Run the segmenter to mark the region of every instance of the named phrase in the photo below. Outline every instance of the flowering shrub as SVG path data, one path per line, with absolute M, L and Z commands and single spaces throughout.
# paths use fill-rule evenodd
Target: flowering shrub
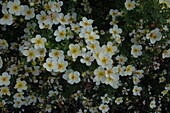
M 170 96 L 169 92 L 170 88 L 170 66 L 169 62 L 170 52 L 170 34 L 169 30 L 170 24 L 170 0 L 126 0 L 118 1 L 109 0 L 105 1 L 95 0 L 69 0 L 65 0 L 61 1 L 57 0 L 0 0 L 1 7 L 0 28 L 1 26 L 0 44 L 0 112 L 25 112 L 29 111 L 38 112 L 60 112 L 77 113 L 118 112 L 166 112 L 170 111 L 169 106 Z

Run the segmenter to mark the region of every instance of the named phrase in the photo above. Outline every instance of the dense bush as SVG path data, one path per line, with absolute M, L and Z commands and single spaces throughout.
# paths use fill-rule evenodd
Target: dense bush
M 61 1 L 57 0 L 1 0 L 0 34 L 0 112 L 48 112 L 77 113 L 118 112 L 143 112 L 152 112 L 156 113 L 163 112 L 165 113 L 170 111 L 170 96 L 169 92 L 170 88 L 170 59 L 170 34 L 169 30 L 170 24 L 170 0 L 77 0 L 65 0 Z

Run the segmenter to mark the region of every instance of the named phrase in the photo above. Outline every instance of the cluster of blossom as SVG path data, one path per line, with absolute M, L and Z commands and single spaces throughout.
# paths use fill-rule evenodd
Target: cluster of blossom
M 110 29 L 105 32 L 110 36 L 108 42 L 103 42 L 97 27 L 92 26 L 95 20 L 89 19 L 85 16 L 79 19 L 79 14 L 73 11 L 66 14 L 62 13 L 63 2 L 58 0 L 57 1 L 49 0 L 45 1 L 37 0 L 28 0 L 27 5 L 22 5 L 22 0 L 14 0 L 12 1 L 0 2 L 2 6 L 2 11 L 3 16 L 0 20 L 0 25 L 3 25 L 2 29 L 5 33 L 10 25 L 14 27 L 18 20 L 21 22 L 25 22 L 25 27 L 19 42 L 11 42 L 6 39 L 0 39 L 0 108 L 7 108 L 11 105 L 15 108 L 21 108 L 24 106 L 35 106 L 43 111 L 50 112 L 55 109 L 62 109 L 63 106 L 71 100 L 79 101 L 84 108 L 78 108 L 78 113 L 83 113 L 88 111 L 94 113 L 101 111 L 102 113 L 109 112 L 114 105 L 118 106 L 124 104 L 129 106 L 129 110 L 134 107 L 129 105 L 131 101 L 128 95 L 138 99 L 144 94 L 149 93 L 149 105 L 143 97 L 142 104 L 144 105 L 147 103 L 150 108 L 160 112 L 162 105 L 161 100 L 167 97 L 170 89 L 170 83 L 166 80 L 169 73 L 166 66 L 160 61 L 170 58 L 169 40 L 166 35 L 169 31 L 168 25 L 162 25 L 151 30 L 144 27 L 146 23 L 142 19 L 137 23 L 134 22 L 138 27 L 127 33 L 128 37 L 124 33 L 125 31 L 123 27 L 119 22 L 118 18 L 123 18 L 126 13 L 136 9 L 136 7 L 140 6 L 140 1 L 131 0 L 126 0 L 124 4 L 124 10 L 120 11 L 117 9 L 110 9 L 109 14 L 111 16 Z M 154 97 L 151 91 L 153 86 L 148 83 L 147 86 L 143 86 L 143 83 L 148 76 L 159 77 L 158 84 L 161 84 L 161 90 L 158 95 Z M 115 92 L 110 92 L 110 91 L 100 94 L 93 93 L 91 97 L 88 96 L 89 90 L 100 91 L 100 87 L 111 89 Z M 82 4 L 86 13 L 91 13 L 92 9 L 88 0 L 83 0 Z M 125 40 L 129 40 L 130 48 L 129 50 L 127 47 L 128 55 L 122 54 L 122 48 Z M 144 60 L 150 59 L 146 56 L 151 52 L 155 52 L 154 49 L 160 53 L 159 57 L 157 56 L 149 56 L 152 61 L 148 63 Z M 170 8 L 170 4 L 168 0 L 159 0 L 159 4 L 167 6 L 162 8 Z M 64 96 L 65 91 L 68 86 L 73 90 L 70 97 Z M 74 90 L 74 85 L 85 89 Z M 90 86 L 85 86 L 85 83 L 95 85 L 91 88 Z M 169 17 L 166 23 L 170 23 Z M 11 54 L 11 52 L 16 51 L 17 53 Z M 84 72 L 83 68 L 84 66 L 86 69 Z M 143 66 L 142 62 L 146 62 Z M 130 40 L 126 38 L 131 38 Z

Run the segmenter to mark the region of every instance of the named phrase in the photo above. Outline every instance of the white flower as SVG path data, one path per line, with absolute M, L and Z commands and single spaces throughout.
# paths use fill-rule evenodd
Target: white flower
M 112 99 L 108 97 L 108 94 L 105 94 L 102 98 L 101 96 L 102 102 L 103 103 L 109 103 L 111 100 Z
M 162 35 L 159 29 L 157 28 L 155 28 L 155 29 L 150 32 L 151 33 L 146 34 L 146 38 L 151 40 L 150 41 L 153 45 L 156 41 L 160 41 L 162 37 Z
M 58 95 L 58 91 L 56 91 L 50 90 L 49 93 L 49 97 L 55 96 Z
M 11 25 L 13 22 L 13 18 L 11 14 L 6 10 L 8 9 L 2 9 L 2 13 L 4 14 L 2 18 L 0 20 L 0 24 L 5 25 Z
M 140 93 L 142 89 L 142 87 L 134 86 L 133 91 L 133 95 L 137 96 L 135 95 L 142 95 Z
M 105 75 L 107 77 L 112 77 L 110 78 L 114 79 L 115 75 L 118 75 L 118 68 L 116 67 L 109 66 L 106 68 Z
M 143 72 L 145 71 L 141 70 L 138 70 L 133 74 L 140 79 L 140 78 L 144 77 Z
M 68 62 L 66 60 L 65 62 L 63 58 L 60 58 L 56 61 L 54 61 L 54 69 L 53 67 L 54 72 L 62 72 L 66 71 L 66 67 L 68 66 Z
M 133 82 L 134 84 L 138 84 L 140 81 L 140 79 L 138 77 L 134 76 L 133 77 Z
M 84 18 L 83 16 L 82 21 L 80 21 L 79 25 L 80 23 L 80 26 L 84 27 L 88 27 L 92 25 L 93 21 L 94 20 L 90 19 L 88 20 L 85 16 Z
M 113 10 L 115 9 L 111 9 L 109 12 L 109 13 L 112 17 L 113 18 L 114 18 L 119 15 L 117 14 L 119 13 L 117 9 Z
M 149 108 L 153 108 L 152 109 L 156 107 L 156 101 L 154 100 L 152 100 L 149 105 L 151 107 Z
M 64 26 L 60 26 L 57 28 L 59 29 L 54 32 L 54 36 L 56 36 L 55 40 L 58 42 L 60 42 L 62 40 L 66 39 L 66 28 L 62 27 Z
M 22 104 L 23 106 L 23 101 L 21 100 L 14 100 L 14 102 L 13 107 L 16 108 L 21 108 Z
M 88 42 L 86 48 L 87 46 L 87 50 L 88 49 L 92 52 L 94 52 L 98 47 L 99 49 L 99 41 L 95 41 L 93 42 Z
M 104 54 L 103 52 L 99 54 L 99 59 L 97 59 L 98 66 L 99 65 L 100 65 L 104 68 L 108 67 L 108 66 L 112 65 L 113 61 L 110 56 L 109 54 Z
M 8 68 L 8 70 L 10 75 L 17 75 L 18 73 L 18 69 L 17 65 L 13 64 L 13 66 L 12 64 L 10 68 Z
M 60 12 L 61 11 L 61 7 L 63 4 L 63 2 L 61 1 L 57 1 L 59 2 L 53 2 L 53 4 L 51 10 L 51 11 L 56 12 L 54 11 Z
M 45 3 L 44 6 L 45 10 L 47 10 L 47 11 L 52 9 L 53 2 L 52 1 L 48 1 L 48 3 Z
M 107 104 L 102 104 L 99 106 L 99 110 L 103 111 L 101 112 L 104 113 L 108 112 L 110 108 L 109 107 Z
M 3 85 L 8 86 L 10 84 L 10 80 L 11 76 L 6 72 L 3 72 L 1 77 L 0 75 L 0 85 Z
M 40 71 L 40 66 L 34 66 L 32 70 L 31 71 L 33 75 L 39 75 Z
M 3 61 L 0 55 L 0 67 L 1 69 L 3 65 Z
M 132 75 L 132 71 L 133 73 L 135 71 L 135 67 L 131 65 L 129 65 L 126 67 L 125 74 L 126 75 Z
M 109 42 L 111 41 L 107 42 L 107 45 L 103 45 L 102 47 L 105 52 L 106 53 L 110 55 L 111 58 L 117 51 L 118 53 L 118 50 L 116 46 L 113 46 L 113 42 Z
M 68 74 L 69 79 L 66 81 L 71 84 L 78 83 L 80 82 L 80 73 L 77 71 L 73 72 L 72 72 Z
M 45 57 L 46 56 L 46 52 L 47 52 L 46 48 L 40 48 L 38 49 L 37 50 L 37 56 L 38 58 Z
M 17 89 L 18 92 L 22 92 L 22 90 L 26 90 L 27 89 L 27 85 L 26 81 L 17 80 L 16 83 L 15 87 L 13 88 Z
M 120 37 L 121 32 L 122 34 L 122 29 L 120 27 L 119 29 L 117 25 L 114 25 L 112 29 L 111 27 L 109 30 L 109 34 L 110 32 L 114 38 L 115 37 L 116 39 L 116 37 Z
M 117 75 L 113 75 L 111 78 L 110 76 L 105 78 L 107 79 L 103 82 L 106 84 L 107 84 L 111 85 L 114 89 L 116 89 L 120 86 L 118 86 L 119 82 L 118 79 L 119 81 L 119 76 Z
M 117 67 L 119 75 L 124 76 L 125 76 L 125 71 L 126 67 L 125 66 L 117 65 Z
M 58 21 L 63 25 L 69 24 L 69 23 L 68 19 L 71 17 L 69 15 L 65 15 L 65 17 L 63 13 L 59 13 L 58 17 Z
M 131 53 L 136 59 L 137 57 L 142 55 L 142 51 L 140 50 L 142 50 L 142 46 L 140 45 L 135 45 L 131 46 Z
M 73 72 L 75 72 L 71 69 L 67 70 L 66 70 L 65 74 L 63 74 L 62 78 L 68 81 L 69 80 L 69 76 L 68 75 Z
M 90 52 L 86 52 L 88 53 L 83 53 L 82 56 L 83 58 L 80 59 L 81 63 L 85 63 L 87 66 L 90 66 L 92 62 L 93 60 L 94 62 L 94 57 L 90 55 L 92 55 L 92 53 Z
M 39 24 L 45 23 L 49 23 L 50 22 L 50 18 L 49 17 L 46 13 L 47 12 L 41 11 L 39 15 L 38 13 L 36 16 L 36 20 L 37 19 Z
M 30 20 L 30 19 L 35 17 L 34 8 L 30 8 L 26 5 L 25 7 L 24 5 L 24 12 L 23 10 L 22 15 L 24 15 L 26 20 Z
M 2 46 L 3 49 L 7 49 L 9 45 L 8 44 L 6 40 L 4 39 L 0 39 L 0 49 Z
M 125 65 L 123 64 L 127 61 L 127 57 L 125 57 L 121 55 L 119 56 L 120 55 L 116 56 L 116 60 L 120 63 L 119 64 Z
M 51 105 L 46 105 L 45 109 L 47 113 L 48 111 L 50 113 L 52 110 Z
M 159 79 L 159 83 L 161 83 L 165 81 L 166 80 L 165 77 L 160 77 Z
M 80 46 L 77 44 L 70 44 L 69 47 L 69 51 L 67 51 L 67 55 L 69 56 L 73 56 L 71 57 L 76 58 L 81 55 Z
M 24 8 L 25 7 L 20 5 L 20 0 L 14 0 L 14 2 L 10 2 L 12 1 L 8 2 L 8 5 L 7 5 L 9 9 L 9 12 L 12 14 L 14 14 L 18 16 L 19 14 L 20 16 Z
M 29 50 L 27 50 L 23 51 L 23 53 L 26 57 L 27 55 L 27 62 L 30 62 L 31 60 L 35 60 L 35 59 L 37 55 L 37 51 L 33 48 L 29 48 Z
M 97 39 L 99 39 L 99 35 L 95 35 L 97 34 L 95 32 L 91 32 L 85 36 L 85 39 L 86 43 L 93 42 Z
M 104 68 L 102 68 L 101 66 L 99 67 L 98 68 L 94 70 L 94 74 L 95 76 L 93 80 L 95 82 L 96 82 L 97 85 L 101 84 L 100 83 L 100 82 L 104 83 L 106 79 L 105 75 L 105 71 Z
M 6 95 L 10 96 L 11 94 L 8 87 L 4 86 L 6 87 L 1 87 L 0 90 L 0 97 L 2 95 Z
M 81 32 L 80 31 L 80 27 L 79 24 L 73 24 L 72 22 L 71 26 L 71 30 L 72 30 L 77 33 Z
M 18 92 L 20 93 L 17 93 L 13 96 L 14 100 L 18 100 L 20 101 L 25 98 L 24 97 L 23 95 L 25 94 L 22 92 Z
M 169 58 L 170 56 L 170 49 L 166 50 L 164 50 L 162 54 L 162 58 L 164 59 L 165 58 Z
M 117 99 L 116 97 L 115 103 L 118 105 L 123 102 L 123 97 L 118 97 Z
M 46 38 L 42 37 L 41 39 L 41 35 L 36 35 L 36 37 L 31 39 L 31 42 L 36 44 L 33 46 L 37 49 L 42 48 L 46 47 L 44 45 L 44 43 L 47 41 Z
M 51 58 L 47 58 L 46 61 L 47 62 L 43 64 L 43 67 L 46 68 L 47 71 L 52 71 L 54 67 L 54 63 L 52 59 Z
M 125 3 L 124 3 L 127 10 L 133 10 L 135 7 L 136 2 L 135 1 L 127 0 L 126 1 Z
M 80 34 L 79 32 L 79 37 L 82 38 L 86 37 L 93 31 L 93 27 L 91 26 L 83 28 L 82 27 Z
M 58 18 L 58 13 L 56 12 L 48 12 L 49 16 L 50 14 L 51 23 L 55 24 L 56 25 L 59 23 Z
M 158 70 L 160 65 L 160 63 L 155 62 L 153 63 L 154 69 L 154 70 Z
M 52 59 L 57 59 L 66 57 L 64 56 L 64 52 L 62 50 L 58 50 L 52 49 L 50 53 L 49 54 L 50 57 L 52 57 Z

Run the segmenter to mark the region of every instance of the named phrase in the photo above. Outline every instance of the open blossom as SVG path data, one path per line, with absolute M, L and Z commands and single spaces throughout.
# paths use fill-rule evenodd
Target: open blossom
M 135 1 L 127 0 L 126 1 L 125 3 L 124 3 L 127 10 L 133 10 L 135 7 L 136 2 Z
M 116 46 L 115 45 L 114 47 L 112 42 L 107 42 L 107 45 L 103 45 L 102 48 L 106 53 L 110 55 L 111 58 L 117 51 L 118 53 L 118 50 Z
M 17 80 L 16 83 L 15 87 L 13 88 L 17 89 L 18 92 L 22 92 L 22 91 L 27 89 L 27 85 L 26 81 Z
M 24 99 L 24 93 L 23 92 L 19 92 L 17 93 L 12 97 L 16 100 L 20 100 Z
M 31 60 L 35 60 L 35 59 L 37 55 L 37 51 L 33 48 L 29 48 L 29 50 L 27 50 L 23 51 L 23 53 L 26 57 L 27 55 L 27 62 L 30 62 Z
M 170 49 L 166 50 L 164 50 L 162 54 L 162 58 L 164 59 L 165 58 L 169 58 L 170 56 Z
M 8 5 L 7 5 L 9 9 L 9 12 L 12 14 L 14 14 L 18 16 L 19 15 L 21 15 L 23 10 L 24 10 L 24 6 L 20 5 L 20 0 L 14 0 L 14 2 L 10 2 L 12 1 L 8 2 Z
M 63 25 L 69 24 L 69 21 L 68 21 L 70 17 L 70 15 L 64 15 L 63 13 L 59 13 L 58 17 L 58 21 Z
M 8 86 L 10 84 L 10 80 L 11 76 L 6 72 L 3 72 L 1 77 L 0 75 L 0 85 L 3 85 Z
M 43 67 L 46 68 L 47 71 L 52 71 L 54 67 L 54 63 L 52 59 L 53 58 L 47 58 L 46 61 L 47 62 L 43 64 Z
M 133 95 L 142 95 L 140 93 L 142 89 L 142 87 L 134 86 L 133 91 Z
M 131 53 L 136 59 L 137 57 L 142 55 L 142 51 L 140 50 L 142 50 L 142 46 L 140 45 L 132 45 L 131 48 Z
M 44 44 L 47 40 L 45 39 L 47 38 L 41 37 L 41 35 L 36 35 L 36 37 L 31 39 L 31 42 L 36 44 L 33 46 L 37 49 L 42 48 L 44 48 Z
M 65 26 L 60 26 L 57 28 L 59 29 L 54 32 L 54 36 L 56 36 L 55 40 L 58 42 L 60 42 L 62 40 L 66 39 L 66 28 L 63 27 Z
M 123 101 L 123 97 L 118 97 L 117 99 L 116 97 L 115 103 L 118 105 L 122 103 Z
M 23 9 L 22 15 L 24 15 L 26 20 L 30 20 L 30 19 L 35 17 L 34 8 L 30 8 L 26 5 L 25 7 L 24 5 L 24 11 Z
M 0 39 L 0 48 L 7 49 L 9 45 L 8 44 L 6 40 L 4 39 Z
M 125 65 L 123 64 L 127 61 L 127 57 L 121 55 L 117 55 L 119 56 L 116 56 L 116 60 L 120 63 L 119 64 Z
M 6 95 L 10 96 L 11 94 L 8 87 L 4 86 L 6 87 L 1 87 L 0 90 L 0 96 L 5 95 Z
M 66 71 L 66 67 L 68 66 L 68 62 L 66 60 L 65 62 L 63 58 L 60 58 L 56 61 L 54 61 L 54 69 L 53 67 L 54 72 L 62 72 Z
M 114 25 L 112 29 L 111 27 L 109 30 L 109 34 L 110 32 L 114 38 L 115 37 L 116 39 L 116 37 L 120 37 L 121 32 L 122 34 L 122 29 L 120 27 L 119 29 L 117 25 Z
M 146 34 L 146 38 L 151 40 L 150 41 L 153 45 L 156 41 L 160 41 L 162 37 L 162 35 L 159 29 L 157 28 L 155 28 L 155 29 L 150 32 L 151 33 Z
M 38 13 L 36 16 L 37 21 L 38 19 L 38 24 L 49 23 L 50 23 L 50 17 L 45 13 L 47 12 L 41 11 L 39 15 Z
M 2 18 L 0 20 L 0 24 L 5 25 L 11 25 L 13 22 L 13 18 L 12 14 L 9 13 L 6 8 L 4 9 L 2 9 L 2 13 L 4 14 Z
M 58 50 L 52 49 L 50 53 L 49 54 L 50 57 L 52 57 L 52 59 L 57 59 L 66 57 L 64 56 L 64 52 L 62 50 Z
M 71 57 L 76 58 L 81 55 L 80 46 L 77 44 L 70 44 L 69 47 L 69 51 L 67 51 L 68 56 L 73 56 Z
M 94 70 L 94 74 L 95 76 L 93 80 L 95 82 L 96 82 L 97 85 L 101 84 L 100 83 L 100 82 L 104 83 L 106 79 L 105 75 L 105 71 L 104 68 L 102 68 L 101 66 L 99 67 L 98 68 Z
M 99 55 L 99 59 L 97 59 L 97 63 L 103 67 L 104 68 L 108 67 L 108 66 L 112 65 L 113 61 L 110 56 L 109 54 L 100 53 Z
M 93 42 L 97 39 L 99 39 L 99 35 L 98 35 L 94 32 L 92 32 L 88 34 L 85 36 L 85 39 L 86 43 L 91 42 Z
M 78 83 L 80 82 L 80 73 L 77 71 L 73 72 L 72 72 L 67 75 L 68 77 L 67 82 L 71 84 Z
M 93 60 L 94 62 L 94 57 L 93 57 L 91 52 L 87 52 L 87 53 L 82 54 L 82 57 L 84 58 L 80 59 L 81 63 L 84 63 L 88 66 L 90 66 L 92 62 Z
M 152 109 L 156 107 L 156 101 L 154 100 L 152 100 L 149 105 L 151 107 L 149 108 L 153 108 Z
M 57 1 L 59 2 L 52 2 L 52 6 L 51 11 L 54 12 L 60 12 L 61 11 L 61 7 L 63 4 L 63 2 L 61 1 Z
M 131 65 L 128 65 L 127 68 L 126 66 L 125 75 L 133 75 L 131 74 L 135 71 L 135 67 Z
M 90 19 L 88 20 L 85 16 L 84 18 L 83 16 L 82 21 L 80 21 L 80 26 L 84 27 L 88 27 L 92 25 L 93 21 L 94 20 Z
M 103 111 L 101 112 L 104 113 L 108 112 L 109 108 L 110 109 L 108 105 L 106 104 L 102 104 L 99 106 L 99 110 Z

